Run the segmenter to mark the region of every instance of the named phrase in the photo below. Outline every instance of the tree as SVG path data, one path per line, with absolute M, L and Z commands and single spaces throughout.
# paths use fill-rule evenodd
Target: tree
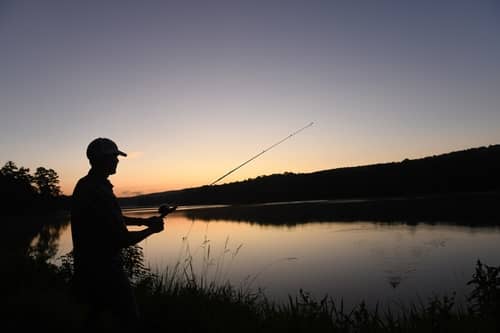
M 58 174 L 52 169 L 47 169 L 43 167 L 38 167 L 34 175 L 33 180 L 38 190 L 39 194 L 43 197 L 58 197 L 61 193 L 60 188 L 58 184 L 59 180 Z
M 32 183 L 33 179 L 31 175 L 29 173 L 30 169 L 28 168 L 23 168 L 25 167 L 18 168 L 14 162 L 13 161 L 9 161 L 5 163 L 5 164 L 0 170 L 0 174 L 5 177 L 8 178 L 15 180 L 21 183 L 30 184 Z
M 0 205 L 2 212 L 13 212 L 21 210 L 23 211 L 31 207 L 35 200 L 36 194 L 36 190 L 32 185 L 32 177 L 29 173 L 29 169 L 24 167 L 18 168 L 14 162 L 8 161 L 0 170 Z

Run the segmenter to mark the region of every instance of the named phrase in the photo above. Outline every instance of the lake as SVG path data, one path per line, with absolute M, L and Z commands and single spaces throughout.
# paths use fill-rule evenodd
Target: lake
M 153 235 L 141 243 L 147 263 L 153 271 L 164 272 L 168 266 L 171 271 L 178 262 L 183 263 L 186 258 L 192 258 L 193 270 L 210 281 L 222 282 L 228 280 L 235 286 L 255 290 L 260 287 L 268 297 L 279 302 L 287 300 L 288 295 L 296 295 L 301 288 L 319 299 L 327 294 L 337 301 L 343 300 L 346 306 L 356 305 L 364 299 L 371 308 L 378 302 L 383 306 L 425 302 L 430 296 L 456 293 L 457 302 L 461 303 L 471 288 L 465 284 L 471 279 L 478 259 L 488 265 L 500 265 L 500 228 L 496 226 L 471 227 L 448 222 L 428 224 L 424 221 L 413 223 L 369 221 L 339 221 L 322 218 L 318 221 L 311 219 L 297 220 L 291 223 L 270 222 L 264 218 L 235 217 L 234 212 L 230 214 L 209 214 L 211 210 L 204 207 L 180 207 L 178 211 L 167 217 L 164 232 Z M 70 251 L 72 246 L 70 228 L 66 227 L 60 234 L 56 258 Z M 124 215 L 147 217 L 155 214 L 156 208 L 124 209 Z M 259 211 L 259 204 L 251 208 Z M 290 208 L 295 204 L 291 203 L 284 206 Z

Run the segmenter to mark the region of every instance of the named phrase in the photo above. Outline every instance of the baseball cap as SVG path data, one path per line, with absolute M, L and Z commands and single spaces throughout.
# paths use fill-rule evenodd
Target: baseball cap
M 96 138 L 88 145 L 87 149 L 86 154 L 89 159 L 107 155 L 116 155 L 127 156 L 127 154 L 119 150 L 116 144 L 111 140 L 107 138 Z

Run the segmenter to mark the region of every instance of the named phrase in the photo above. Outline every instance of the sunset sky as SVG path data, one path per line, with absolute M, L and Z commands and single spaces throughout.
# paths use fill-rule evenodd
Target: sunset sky
M 87 144 L 96 137 L 112 138 L 129 156 L 121 159 L 117 174 L 110 178 L 119 196 L 153 192 L 205 185 L 289 134 L 313 121 L 314 125 L 224 179 L 222 183 L 282 172 L 309 172 L 332 168 L 393 161 L 500 143 L 500 2 L 495 0 L 343 1 L 255 1 L 10 1 L 0 0 L 0 164 L 11 160 L 34 171 L 38 166 L 53 168 L 59 175 L 63 192 L 70 195 L 76 182 L 89 168 L 85 153 Z

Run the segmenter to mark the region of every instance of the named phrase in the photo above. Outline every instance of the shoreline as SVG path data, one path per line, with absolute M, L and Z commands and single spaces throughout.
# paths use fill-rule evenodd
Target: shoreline
M 361 198 L 284 202 L 241 204 L 191 209 L 187 208 L 175 212 L 184 214 L 189 218 L 205 220 L 240 220 L 262 224 L 296 224 L 312 222 L 344 221 L 349 222 L 362 220 L 380 222 L 427 223 L 450 222 L 474 226 L 491 225 L 500 225 L 500 211 L 497 207 L 500 200 L 500 192 L 481 192 L 479 193 L 457 193 L 442 195 L 432 195 L 404 197 L 370 198 Z

